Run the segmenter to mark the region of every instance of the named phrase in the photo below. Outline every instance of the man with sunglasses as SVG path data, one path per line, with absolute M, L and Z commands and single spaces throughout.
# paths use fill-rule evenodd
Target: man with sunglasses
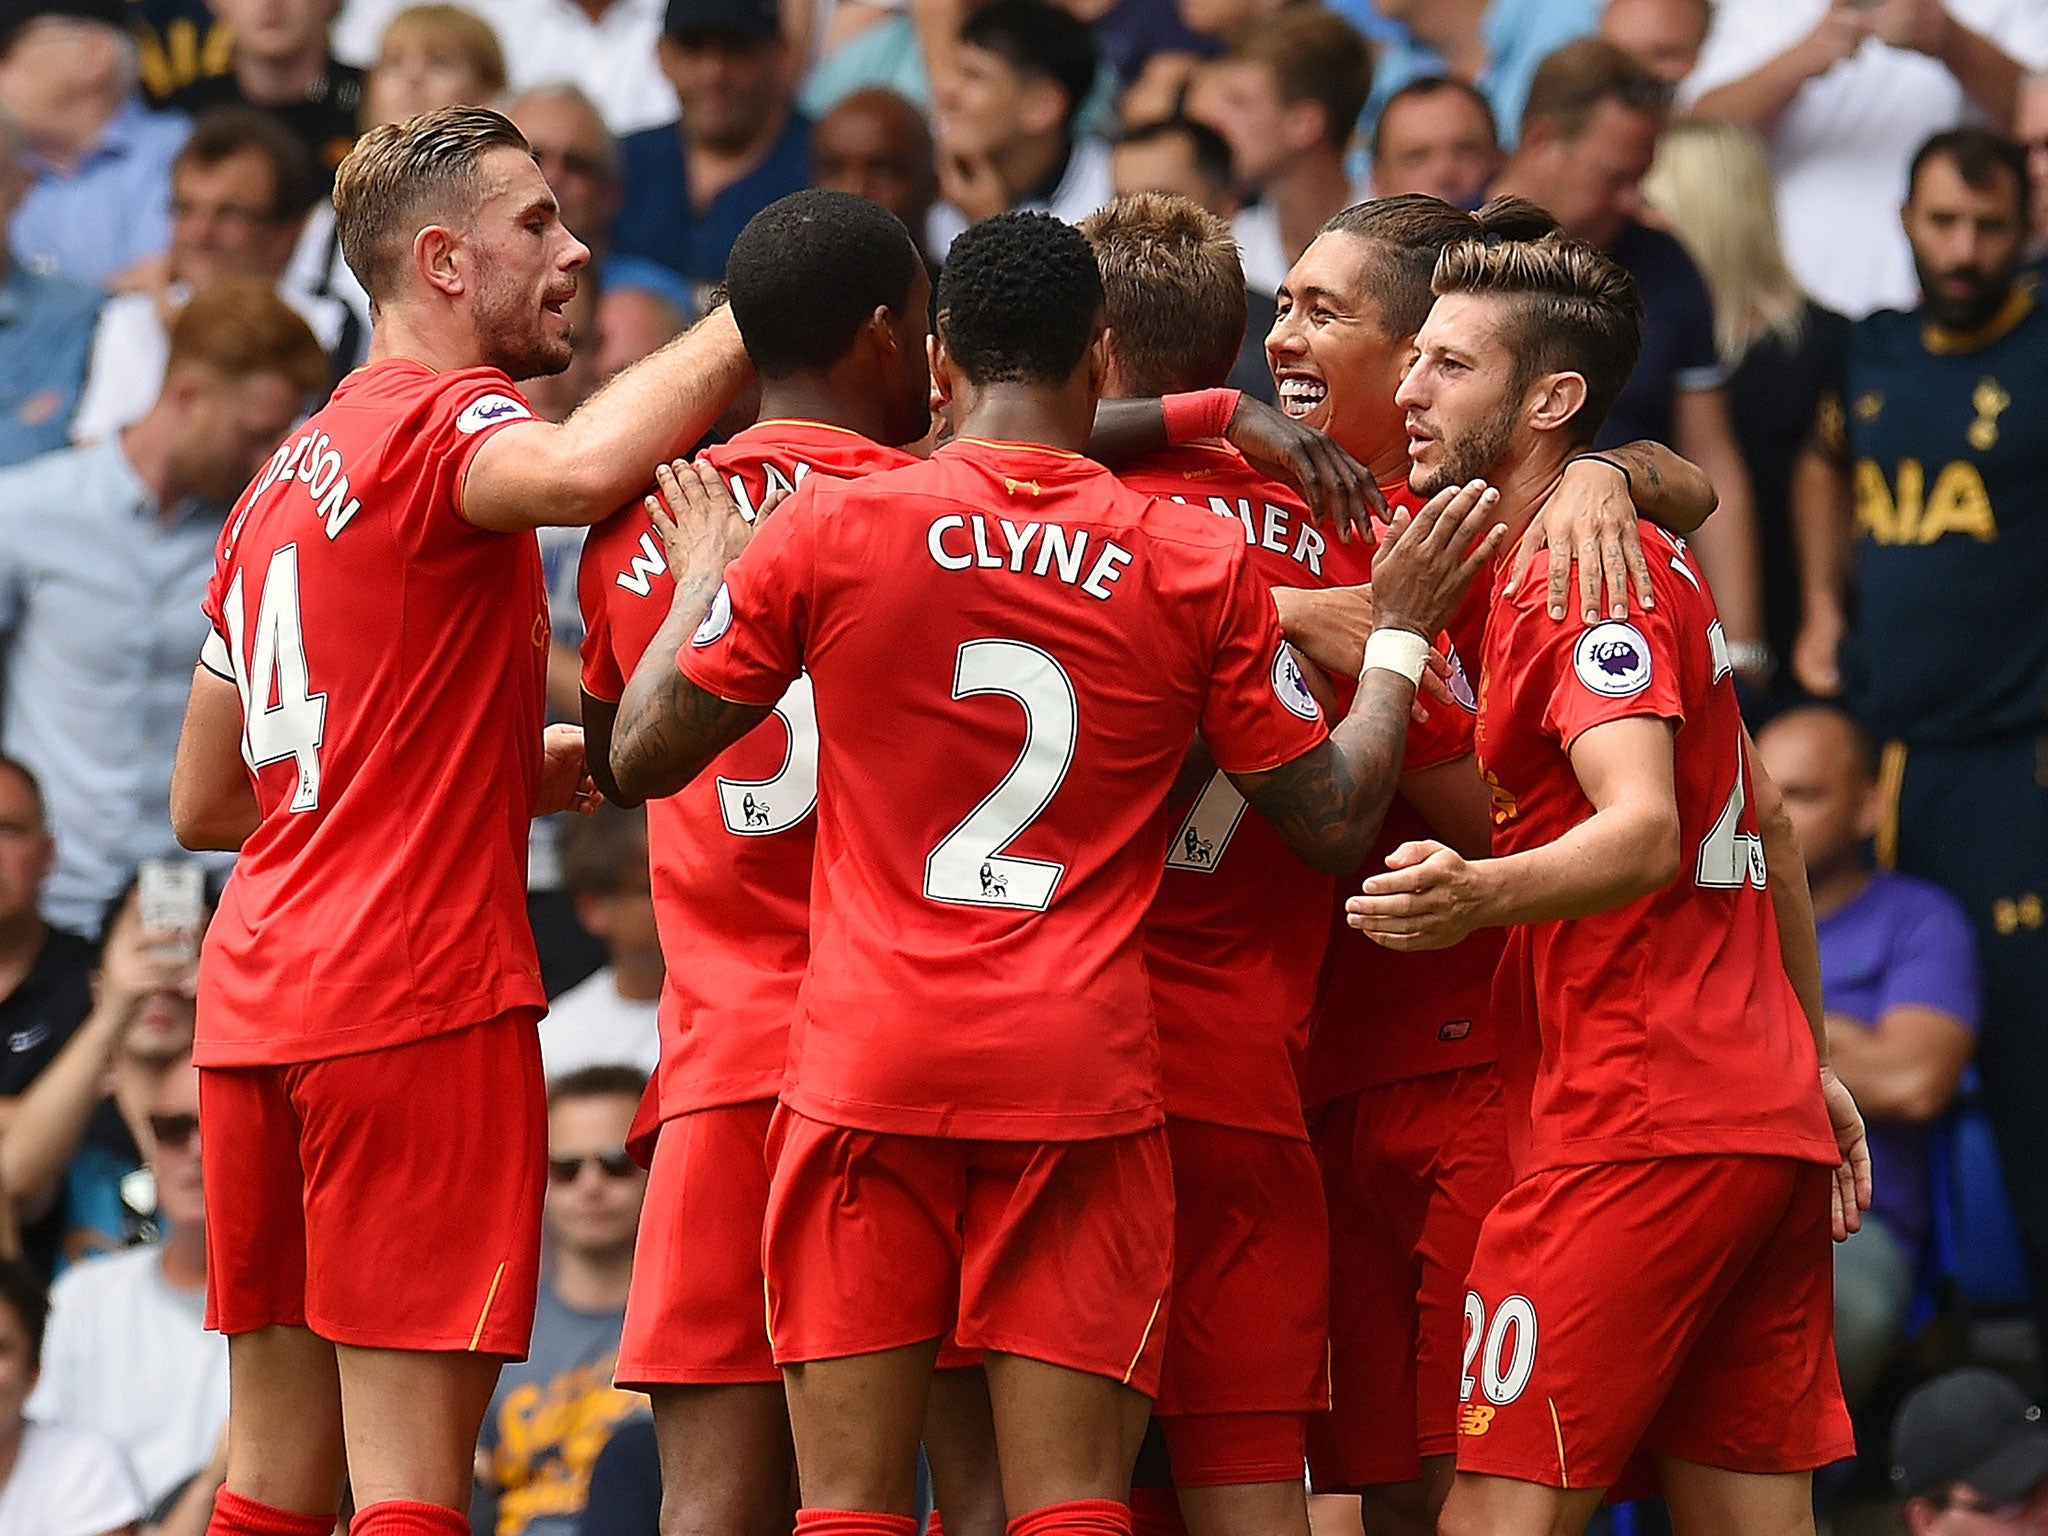
M 1720 497 L 1717 514 L 1692 541 L 1713 588 L 1736 670 L 1755 681 L 1770 670 L 1764 639 L 1750 482 L 1733 430 L 1716 342 L 1711 297 L 1694 263 L 1673 236 L 1642 224 L 1640 182 L 1650 168 L 1669 103 L 1670 89 L 1615 43 L 1592 36 L 1553 52 L 1537 70 L 1522 119 L 1520 144 L 1492 191 L 1527 198 L 1556 217 L 1564 233 L 1598 247 L 1634 278 L 1645 310 L 1640 359 L 1595 441 L 1601 449 L 1642 438 L 1666 443 L 1707 473 Z
M 549 1086 L 549 1159 L 542 1220 L 551 1264 L 540 1286 L 529 1356 L 503 1372 L 483 1427 L 477 1465 L 478 1494 L 471 1510 L 471 1530 L 489 1536 L 574 1536 L 580 1521 L 592 1467 L 616 1425 L 646 1403 L 640 1395 L 612 1387 L 647 1176 L 624 1147 L 647 1076 L 633 1065 L 593 1065 L 555 1078 Z
M 154 1181 L 163 1236 L 156 1242 L 116 1251 L 67 1270 L 53 1289 L 40 1381 L 27 1409 L 31 1418 L 97 1429 L 121 1445 L 152 1507 L 158 1507 L 212 1459 L 226 1419 L 228 1359 L 224 1342 L 202 1326 L 207 1274 L 201 1140 L 198 1123 L 198 1078 L 188 1053 L 165 1073 L 147 1102 L 144 1160 Z
M 2013 1382 L 1991 1370 L 1974 1367 L 1952 1371 L 1921 1386 L 1906 1398 L 1893 1425 L 1890 1477 L 1902 1501 L 1901 1516 L 1911 1536 L 2039 1536 L 2048 1530 L 2048 1428 L 2042 1427 L 2041 1412 Z

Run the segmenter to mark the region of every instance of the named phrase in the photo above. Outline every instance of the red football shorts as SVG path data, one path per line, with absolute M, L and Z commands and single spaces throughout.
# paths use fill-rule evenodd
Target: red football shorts
M 1172 1267 L 1173 1197 L 1165 1130 L 1088 1141 L 1035 1143 L 908 1136 L 847 1129 L 779 1108 L 771 1135 L 771 1174 L 765 1248 L 770 1330 L 777 1361 L 787 1364 L 876 1352 L 954 1333 L 961 1349 L 1004 1352 L 1110 1377 L 1150 1396 L 1157 1388 Z
M 547 1139 L 545 1087 L 534 1021 L 521 1013 L 388 1048 L 299 1064 L 200 1070 L 208 1274 L 206 1325 L 230 1336 L 275 1324 L 303 1326 L 336 1343 L 367 1348 L 473 1352 L 525 1357 L 536 1297 Z
M 1165 1361 L 1155 1405 L 1177 1487 L 1198 1487 L 1299 1480 L 1304 1475 L 1307 1416 L 1327 1409 L 1327 1229 L 1319 1173 L 1306 1141 L 1188 1120 L 1168 1120 L 1175 1203 L 1173 1303 L 1167 1319 Z
M 769 1346 L 761 1249 L 768 1194 L 767 1141 L 776 1101 L 766 1099 L 688 1112 L 659 1126 L 639 1231 L 615 1379 L 620 1387 L 639 1390 L 662 1384 L 780 1383 L 782 1377 Z
M 1309 1459 L 1317 1492 L 1342 1492 L 1417 1479 L 1423 1458 L 1455 1453 L 1465 1283 L 1483 1219 L 1510 1184 L 1506 1099 L 1494 1067 L 1478 1065 L 1371 1088 L 1333 1101 L 1320 1112 L 1311 1133 L 1321 1167 L 1330 1226 L 1331 1412 L 1310 1421 Z
M 1566 1488 L 1605 1488 L 1616 1482 L 1634 1450 L 1755 1475 L 1807 1471 L 1853 1453 L 1853 1437 L 1839 1382 L 1832 1336 L 1831 1168 L 1774 1157 L 1720 1154 L 1546 1170 L 1517 1184 L 1486 1219 L 1471 1272 L 1458 1447 L 1458 1469 Z

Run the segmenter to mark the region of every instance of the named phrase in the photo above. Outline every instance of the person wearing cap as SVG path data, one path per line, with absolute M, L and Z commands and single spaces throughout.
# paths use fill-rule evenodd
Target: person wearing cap
M 722 280 L 732 243 L 748 219 L 779 198 L 810 185 L 810 121 L 794 109 L 790 67 L 776 0 L 668 0 L 657 58 L 683 105 L 681 121 L 627 136 L 620 141 L 625 196 L 613 237 L 614 254 L 659 262 L 688 280 L 701 310 L 711 287 Z
M 2009 1379 L 1989 1369 L 1970 1367 L 1948 1372 L 1914 1390 L 1903 1402 L 1892 1429 L 1890 1476 L 1907 1530 L 1914 1536 L 2037 1536 L 2048 1531 L 2048 1431 L 2039 1408 Z
M 130 269 L 161 254 L 169 244 L 169 171 L 190 130 L 183 114 L 149 112 L 138 93 L 139 58 L 119 0 L 0 0 L 0 106 L 17 121 L 33 182 L 16 215 L 11 236 L 13 255 L 29 271 L 95 287 L 112 286 Z

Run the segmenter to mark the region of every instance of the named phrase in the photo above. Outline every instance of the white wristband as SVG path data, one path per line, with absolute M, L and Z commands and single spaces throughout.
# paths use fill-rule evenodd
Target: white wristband
M 1361 676 L 1373 669 L 1389 670 L 1405 678 L 1413 685 L 1418 685 L 1425 669 L 1430 648 L 1429 642 L 1417 633 L 1398 629 L 1375 629 L 1369 636 L 1365 647 Z

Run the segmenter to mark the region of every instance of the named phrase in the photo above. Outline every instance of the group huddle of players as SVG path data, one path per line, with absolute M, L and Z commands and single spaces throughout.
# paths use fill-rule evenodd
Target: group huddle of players
M 202 961 L 200 1035 L 215 1323 L 237 1351 L 229 1478 L 213 1530 L 311 1536 L 324 1473 L 348 1466 L 363 1532 L 451 1532 L 436 1466 L 485 1376 L 452 1362 L 523 1353 L 537 1272 L 538 1146 L 517 1146 L 539 1101 L 531 945 L 513 903 L 526 816 L 604 797 L 647 806 L 652 889 L 666 961 L 659 1069 L 634 1135 L 652 1167 L 616 1381 L 652 1396 L 672 1530 L 910 1536 L 920 1444 L 950 1532 L 1123 1533 L 1184 1520 L 1195 1536 L 1305 1536 L 1306 1488 L 1359 1493 L 1367 1533 L 1578 1530 L 1604 1492 L 1663 1487 L 1683 1531 L 1810 1532 L 1805 1474 L 1851 1449 L 1830 1339 L 1830 1244 L 1869 1199 L 1859 1120 L 1823 1062 L 1811 907 L 1774 793 L 1749 759 L 1714 605 L 1682 538 L 1713 505 L 1696 471 L 1655 446 L 1588 447 L 1634 361 L 1641 315 L 1628 277 L 1524 203 L 1466 213 L 1417 197 L 1342 213 L 1289 273 L 1268 351 L 1292 434 L 1221 389 L 1246 323 L 1243 278 L 1226 228 L 1174 196 L 1122 198 L 1083 225 L 1005 214 L 962 234 L 936 283 L 893 216 L 844 194 L 798 193 L 758 215 L 732 249 L 729 312 L 617 381 L 560 429 L 533 421 L 512 381 L 566 361 L 561 293 L 583 258 L 495 115 L 458 108 L 369 136 L 337 184 L 344 249 L 378 302 L 379 347 L 251 487 L 225 528 L 179 777 L 180 835 L 243 849 Z M 539 744 L 547 623 L 530 525 L 595 521 L 581 558 L 583 729 Z M 338 1461 L 259 1423 L 289 1362 L 331 1361 Z M 1509 558 L 1532 523 L 1610 602 L 1581 616 Z M 1395 512 L 1378 529 L 1320 517 L 1278 464 L 1332 502 L 1362 464 Z M 753 372 L 759 418 L 688 464 L 648 449 L 697 436 Z M 320 511 L 343 476 L 362 509 L 337 525 Z

